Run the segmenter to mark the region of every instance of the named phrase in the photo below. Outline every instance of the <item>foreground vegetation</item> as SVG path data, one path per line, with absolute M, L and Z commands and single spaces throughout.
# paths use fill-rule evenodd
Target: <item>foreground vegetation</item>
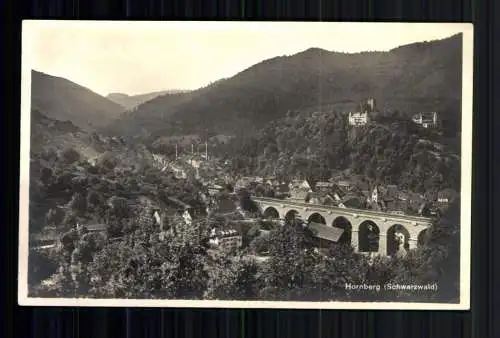
M 457 302 L 459 291 L 459 242 L 458 221 L 459 201 L 431 229 L 427 244 L 409 252 L 405 258 L 378 257 L 374 259 L 353 252 L 351 247 L 333 244 L 325 250 L 319 250 L 311 244 L 311 233 L 302 223 L 294 221 L 274 228 L 265 234 L 258 230 L 249 238 L 249 245 L 242 249 L 230 252 L 209 249 L 204 241 L 212 224 L 209 220 L 203 218 L 190 227 L 178 222 L 175 233 L 167 232 L 161 237 L 158 229 L 150 225 L 139 227 L 113 240 L 106 240 L 98 234 L 74 231 L 67 233 L 62 241 L 62 246 L 51 253 L 45 253 L 34 250 L 30 251 L 30 292 L 32 296 L 49 297 L 131 298 L 140 299 L 193 299 L 326 301 L 339 300 L 362 301 L 372 300 L 385 301 L 434 301 Z M 404 284 L 437 284 L 439 288 L 433 291 L 350 291 L 345 289 L 346 283 L 359 284 L 384 284 L 388 282 Z M 52 276 L 51 283 L 40 283 L 42 279 Z M 266 259 L 261 256 L 264 251 Z

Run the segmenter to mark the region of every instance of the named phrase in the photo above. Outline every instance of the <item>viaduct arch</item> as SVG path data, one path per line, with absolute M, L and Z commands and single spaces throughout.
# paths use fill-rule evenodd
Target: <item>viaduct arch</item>
M 316 227 L 320 229 L 318 237 L 328 240 L 332 239 L 322 237 L 321 233 L 326 233 L 333 228 L 342 229 L 342 235 L 334 242 L 352 245 L 357 252 L 376 253 L 382 255 L 393 255 L 397 249 L 396 233 L 404 235 L 404 246 L 407 251 L 424 243 L 427 237 L 427 230 L 432 224 L 432 219 L 423 217 L 393 214 L 368 210 L 333 207 L 294 201 L 257 197 L 252 197 L 253 201 L 257 204 L 264 218 L 286 220 L 298 216 L 308 223 L 314 222 Z

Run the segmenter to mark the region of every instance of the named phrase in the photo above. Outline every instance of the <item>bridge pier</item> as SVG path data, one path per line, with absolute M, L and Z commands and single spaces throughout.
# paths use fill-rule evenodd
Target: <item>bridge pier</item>
M 351 232 L 351 245 L 354 249 L 355 252 L 358 252 L 359 250 L 359 232 L 357 229 L 353 229 Z
M 387 236 L 385 233 L 381 233 L 380 235 L 379 233 L 379 248 L 378 253 L 381 255 L 387 255 Z
M 418 245 L 418 239 L 416 238 L 410 237 L 408 241 L 409 246 L 409 250 L 416 249 Z

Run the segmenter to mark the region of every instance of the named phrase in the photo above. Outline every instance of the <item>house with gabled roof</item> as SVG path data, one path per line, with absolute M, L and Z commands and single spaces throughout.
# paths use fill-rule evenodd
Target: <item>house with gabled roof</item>
M 360 209 L 364 207 L 364 202 L 362 198 L 355 194 L 348 194 L 343 197 L 341 201 L 338 201 L 338 206 L 344 208 L 351 208 Z
M 438 192 L 437 197 L 437 202 L 440 204 L 451 204 L 459 195 L 454 189 L 448 188 L 442 190 Z
M 208 242 L 211 247 L 226 250 L 230 250 L 238 248 L 242 246 L 242 236 L 237 230 L 233 229 L 218 229 L 212 228 L 209 238 L 209 242 Z
M 277 179 L 273 178 L 268 178 L 265 183 L 265 184 L 270 186 L 274 188 L 275 187 L 279 186 L 280 184 L 280 183 Z
M 219 184 L 212 183 L 207 186 L 208 190 L 208 193 L 213 196 L 225 190 L 225 188 L 223 185 Z
M 289 183 L 289 187 L 290 191 L 291 191 L 295 189 L 302 190 L 309 192 L 313 192 L 312 187 L 308 180 L 293 180 Z
M 302 189 L 291 189 L 290 192 L 289 198 L 296 201 L 305 202 L 307 199 L 310 193 L 309 191 Z
M 336 185 L 340 188 L 346 191 L 348 191 L 352 190 L 353 186 L 352 182 L 345 180 L 340 180 L 336 182 Z
M 290 195 L 290 190 L 288 185 L 284 183 L 279 183 L 278 185 L 274 187 L 275 196 L 278 197 L 289 197 Z
M 310 222 L 306 225 L 311 231 L 314 236 L 318 239 L 326 241 L 328 243 L 338 243 L 345 231 L 344 229 L 334 226 L 326 226 L 325 224 L 314 222 Z
M 338 200 L 330 193 L 323 191 L 317 191 L 312 193 L 308 193 L 308 194 L 306 198 L 306 202 L 311 204 L 315 204 L 329 206 L 337 206 L 339 200 Z
M 234 187 L 235 191 L 243 190 L 244 189 L 248 189 L 251 185 L 251 181 L 250 179 L 246 177 L 243 177 L 236 180 L 235 185 Z
M 331 182 L 318 181 L 315 185 L 315 189 L 316 191 L 321 190 L 325 190 L 333 188 L 335 185 L 335 183 Z

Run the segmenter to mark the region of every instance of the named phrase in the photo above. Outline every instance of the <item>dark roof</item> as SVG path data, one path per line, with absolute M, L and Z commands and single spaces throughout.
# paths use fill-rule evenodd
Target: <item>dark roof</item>
M 188 209 L 193 208 L 190 205 L 174 197 L 168 197 L 167 200 L 172 203 L 182 207 L 186 209 Z
M 342 181 L 338 181 L 337 184 L 339 186 L 351 186 L 352 184 L 351 182 L 344 180 L 340 180 Z
M 307 225 L 312 231 L 316 237 L 330 241 L 334 242 L 338 242 L 338 241 L 344 232 L 345 230 L 341 228 L 335 227 L 330 227 L 323 224 L 321 223 L 311 222 Z
M 397 200 L 393 200 L 395 201 L 386 201 L 386 205 L 387 211 L 406 211 L 407 209 L 407 205 L 405 202 Z
M 310 181 L 302 179 L 304 180 L 292 180 L 289 185 L 292 187 L 298 187 L 302 188 L 302 186 L 305 182 L 310 188 L 311 186 Z
M 220 230 L 216 232 L 216 234 L 219 238 L 223 238 L 230 237 L 240 236 L 239 232 L 237 230 L 233 229 L 228 229 L 226 230 Z
M 358 196 L 350 194 L 348 194 L 342 198 L 342 204 L 346 205 L 347 206 L 358 206 L 360 205 L 362 201 Z
M 330 188 L 334 187 L 335 184 L 332 182 L 323 182 L 319 181 L 321 182 L 317 182 L 315 186 L 317 188 Z
M 105 231 L 107 229 L 107 225 L 105 224 L 92 224 L 88 225 L 84 225 L 85 228 L 89 231 Z

